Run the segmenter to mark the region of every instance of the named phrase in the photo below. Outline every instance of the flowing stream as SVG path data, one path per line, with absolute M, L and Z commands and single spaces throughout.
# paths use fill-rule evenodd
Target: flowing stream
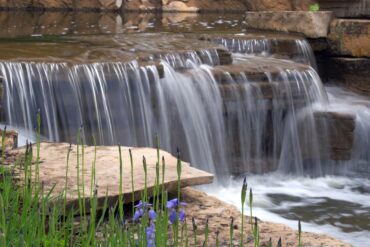
M 57 142 L 75 142 L 77 131 L 82 130 L 85 143 L 91 144 L 94 136 L 98 145 L 154 146 L 156 134 L 160 138 L 161 148 L 173 153 L 179 148 L 183 158 L 195 166 L 216 174 L 216 183 L 202 188 L 223 200 L 239 206 L 240 178 L 246 175 L 255 195 L 254 214 L 264 220 L 276 221 L 296 227 L 298 217 L 302 220 L 304 230 L 325 233 L 349 242 L 356 246 L 364 246 L 370 239 L 370 157 L 367 151 L 370 147 L 370 100 L 334 86 L 324 87 L 316 71 L 316 62 L 308 42 L 303 39 L 294 37 L 284 38 L 258 34 L 242 36 L 241 30 L 234 30 L 234 38 L 217 36 L 214 32 L 203 41 L 170 33 L 128 34 L 76 36 L 66 40 L 59 37 L 53 41 L 63 49 L 74 47 L 73 53 L 47 57 L 36 53 L 22 59 L 24 52 L 20 52 L 19 57 L 7 54 L 0 62 L 0 75 L 4 77 L 3 123 L 19 130 L 22 136 L 32 132 L 36 126 L 36 115 L 40 111 L 42 135 L 45 139 Z M 331 112 L 349 114 L 355 121 L 351 156 L 341 161 L 332 160 L 330 135 L 332 127 L 327 119 L 317 117 Z M 226 23 L 233 28 L 240 26 L 240 21 L 218 19 L 209 24 L 198 21 L 195 26 L 204 26 L 207 30 Z M 222 45 L 232 53 L 232 64 L 225 63 L 217 45 Z M 41 39 L 28 43 L 25 49 L 36 50 L 38 43 L 43 44 L 42 49 L 47 49 L 47 43 Z M 281 39 L 289 50 L 281 50 Z M 126 25 L 125 32 L 133 29 Z M 151 23 L 147 28 L 156 27 Z M 173 28 L 173 23 L 165 28 Z

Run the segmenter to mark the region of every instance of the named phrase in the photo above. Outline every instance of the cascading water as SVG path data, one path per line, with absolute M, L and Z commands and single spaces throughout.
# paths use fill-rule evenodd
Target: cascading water
M 226 47 L 230 51 L 234 53 L 238 53 L 254 55 L 263 56 L 269 57 L 275 54 L 280 52 L 281 42 L 285 42 L 282 44 L 289 47 L 289 59 L 290 59 L 296 62 L 307 64 L 311 66 L 316 69 L 316 60 L 309 43 L 304 39 L 296 39 L 280 41 L 274 38 L 239 38 L 243 35 L 238 36 L 240 37 L 231 38 L 217 37 L 212 39 L 213 41 Z M 285 53 L 287 51 L 282 51 Z
M 203 64 L 218 65 L 220 60 L 214 58 L 216 53 L 202 51 L 177 55 L 173 54 L 162 56 L 161 65 L 153 65 L 140 66 L 137 61 L 126 63 L 97 63 L 81 65 L 69 65 L 65 63 L 46 63 L 4 62 L 0 64 L 0 71 L 4 77 L 6 91 L 5 104 L 8 124 L 33 130 L 35 126 L 37 109 L 41 110 L 43 134 L 51 141 L 73 141 L 80 125 L 84 124 L 85 142 L 92 144 L 92 134 L 100 145 L 154 146 L 154 136 L 158 134 L 163 148 L 174 153 L 177 147 L 181 148 L 184 158 L 201 168 L 224 177 L 230 174 L 240 174 L 248 172 L 267 172 L 278 168 L 284 171 L 303 173 L 303 157 L 300 146 L 303 141 L 297 130 L 298 117 L 301 116 L 302 128 L 310 138 L 316 135 L 312 111 L 309 110 L 312 102 L 325 101 L 325 95 L 316 72 L 309 68 L 297 70 L 281 69 L 281 61 L 274 59 L 268 60 L 268 66 L 279 73 L 265 75 L 267 82 L 261 82 L 245 73 L 240 73 L 237 79 L 229 76 L 225 85 L 232 87 L 233 100 L 225 100 L 222 95 L 222 87 L 214 76 L 212 67 Z M 257 62 L 266 63 L 266 59 L 251 56 L 235 55 L 233 63 L 237 66 L 249 66 Z M 271 96 L 264 96 L 260 85 L 272 86 Z M 315 149 L 316 160 L 323 156 Z M 163 69 L 163 79 L 158 71 L 159 66 Z M 318 146 L 317 140 L 305 141 Z M 183 70 L 188 69 L 184 72 L 177 72 L 174 68 Z M 292 150 L 296 157 L 288 155 Z M 238 145 L 237 151 L 232 149 Z
M 179 147 L 183 158 L 200 168 L 215 173 L 220 179 L 234 175 L 262 173 L 248 178 L 255 191 L 257 212 L 260 218 L 265 214 L 272 216 L 276 207 L 281 215 L 297 206 L 296 200 L 300 200 L 301 205 L 309 205 L 325 188 L 341 195 L 340 187 L 353 192 L 357 187 L 351 185 L 348 179 L 333 177 L 317 177 L 328 174 L 336 174 L 346 166 L 348 171 L 365 170 L 370 158 L 366 151 L 370 138 L 366 112 L 359 106 L 356 115 L 355 142 L 351 160 L 343 162 L 328 161 L 328 149 L 326 123 L 318 123 L 314 112 L 332 108 L 333 96 L 329 93 L 329 102 L 322 84 L 315 70 L 311 67 L 290 61 L 274 58 L 273 45 L 267 41 L 243 41 L 236 45 L 236 39 L 231 44 L 220 41 L 233 52 L 234 64 L 223 67 L 214 50 L 153 55 L 144 61 L 136 60 L 129 62 L 108 62 L 83 64 L 1 61 L 0 66 L 0 75 L 4 77 L 4 102 L 6 124 L 32 131 L 36 125 L 36 113 L 40 108 L 42 119 L 42 130 L 45 138 L 54 141 L 75 141 L 76 134 L 82 123 L 85 143 L 92 144 L 92 134 L 100 145 L 155 146 L 154 138 L 157 134 L 161 141 L 161 148 L 173 152 Z M 296 50 L 293 61 L 314 65 L 312 53 L 306 41 L 294 40 Z M 212 187 L 216 195 L 233 202 L 227 195 L 236 195 L 235 189 L 240 190 L 234 179 L 228 187 Z M 363 196 L 356 194 L 363 208 L 368 209 Z M 285 198 L 288 189 L 301 188 L 290 193 L 294 198 Z M 235 72 L 235 68 L 252 68 L 248 71 L 242 70 Z M 333 204 L 337 203 L 339 196 L 331 198 Z M 221 71 L 223 80 L 218 77 L 216 71 Z M 325 199 L 320 198 L 319 202 L 326 203 Z M 303 179 L 305 174 L 313 177 Z M 278 172 L 263 175 L 272 171 Z M 308 191 L 313 188 L 318 191 Z

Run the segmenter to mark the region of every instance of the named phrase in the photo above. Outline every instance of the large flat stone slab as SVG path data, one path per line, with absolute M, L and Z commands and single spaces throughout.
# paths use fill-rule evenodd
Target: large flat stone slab
M 332 12 L 324 11 L 313 12 L 307 11 L 263 11 L 259 12 L 246 12 L 246 25 L 248 28 L 257 29 L 277 31 L 288 32 L 295 32 L 304 34 L 307 38 L 314 38 L 327 37 L 330 23 L 333 17 Z
M 40 180 L 44 185 L 46 193 L 55 185 L 52 195 L 57 196 L 64 193 L 66 180 L 66 161 L 69 144 L 65 143 L 40 143 Z M 114 146 L 98 146 L 96 149 L 96 184 L 99 207 L 103 205 L 106 194 L 107 193 L 110 202 L 113 203 L 119 198 L 120 172 L 120 167 L 118 147 Z M 132 147 L 132 151 L 134 167 L 133 171 L 134 177 L 135 199 L 140 199 L 141 194 L 144 189 L 144 184 L 143 155 L 146 159 L 148 175 L 147 185 L 148 184 L 149 195 L 152 195 L 156 174 L 157 150 L 152 148 L 138 148 Z M 80 149 L 80 192 L 88 201 L 91 195 L 90 187 L 92 172 L 92 166 L 94 159 L 94 147 L 87 145 L 84 149 L 84 170 L 82 166 L 81 146 Z M 67 179 L 67 199 L 69 205 L 77 205 L 78 196 L 77 189 L 77 146 L 72 144 L 71 149 L 69 167 Z M 213 175 L 195 168 L 191 167 L 189 163 L 182 162 L 181 188 L 192 185 L 207 184 L 213 182 Z M 176 191 L 177 187 L 177 158 L 167 152 L 160 150 L 160 157 L 164 157 L 166 164 L 164 184 L 167 191 Z M 123 183 L 122 190 L 125 203 L 132 201 L 131 172 L 129 153 L 129 147 L 122 147 L 123 169 L 123 174 L 122 179 Z M 23 157 L 25 152 L 25 148 L 20 148 L 10 152 L 7 162 L 12 162 L 17 157 Z M 83 195 L 82 189 L 82 184 L 86 187 Z M 84 175 L 84 181 L 82 181 L 82 171 Z
M 345 56 L 362 57 L 370 57 L 370 20 L 352 19 L 335 19 L 330 26 L 330 31 L 328 39 L 330 46 L 331 52 L 335 55 Z

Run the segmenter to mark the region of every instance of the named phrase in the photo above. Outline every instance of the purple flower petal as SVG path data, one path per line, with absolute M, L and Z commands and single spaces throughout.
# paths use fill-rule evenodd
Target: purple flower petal
M 138 220 L 142 217 L 143 213 L 143 210 L 141 209 L 137 209 L 134 214 L 133 219 L 133 221 L 137 221 Z
M 175 199 L 173 199 L 167 202 L 167 208 L 171 209 L 175 208 L 178 204 L 178 201 L 176 197 Z
M 136 206 L 135 204 L 135 208 L 142 207 L 143 204 L 141 199 Z
M 177 216 L 176 210 L 172 209 L 170 213 L 169 218 L 170 224 L 174 224 L 176 220 Z
M 137 205 L 135 205 L 135 208 L 147 208 L 151 206 L 152 206 L 152 204 L 145 202 L 143 203 L 141 199 Z
M 150 211 L 149 209 L 148 215 L 151 220 L 155 220 L 156 218 L 156 213 L 152 208 Z
M 182 222 L 186 221 L 185 220 L 186 215 L 184 210 L 181 210 L 179 213 L 179 220 Z
M 147 247 L 155 247 L 155 226 L 156 225 L 152 224 L 148 227 L 147 227 L 146 231 L 147 239 Z

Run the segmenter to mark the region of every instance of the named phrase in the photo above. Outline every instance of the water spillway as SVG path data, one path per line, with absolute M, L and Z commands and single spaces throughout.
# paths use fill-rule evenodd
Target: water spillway
M 85 142 L 92 145 L 92 135 L 100 145 L 154 146 L 154 138 L 157 134 L 164 149 L 173 152 L 179 147 L 185 159 L 205 170 L 216 173 L 220 178 L 249 172 L 258 173 L 280 170 L 285 172 L 303 174 L 308 162 L 314 166 L 307 165 L 314 175 L 324 174 L 321 160 L 330 158 L 330 149 L 322 137 L 327 135 L 324 123 L 319 134 L 316 127 L 318 119 L 315 115 L 312 105 L 316 104 L 325 105 L 327 101 L 326 93 L 316 72 L 309 64 L 310 59 L 305 52 L 298 53 L 304 58 L 302 63 L 295 61 L 281 59 L 267 53 L 260 56 L 240 50 L 231 57 L 230 53 L 221 46 L 215 46 L 208 49 L 204 48 L 210 41 L 196 41 L 205 44 L 191 50 L 170 50 L 143 54 L 143 49 L 132 48 L 133 53 L 140 53 L 139 57 L 130 61 L 114 61 L 85 63 L 75 62 L 4 61 L 0 63 L 0 72 L 4 79 L 4 91 L 3 104 L 6 122 L 10 125 L 34 130 L 36 121 L 36 112 L 40 109 L 42 118 L 42 133 L 48 140 L 75 142 L 77 130 L 83 125 Z M 119 49 L 129 42 L 127 36 L 123 39 L 115 37 L 114 41 Z M 177 36 L 173 40 L 172 49 L 179 43 Z M 289 42 L 296 49 L 298 41 Z M 136 34 L 132 40 L 140 38 Z M 232 51 L 236 50 L 226 45 Z

